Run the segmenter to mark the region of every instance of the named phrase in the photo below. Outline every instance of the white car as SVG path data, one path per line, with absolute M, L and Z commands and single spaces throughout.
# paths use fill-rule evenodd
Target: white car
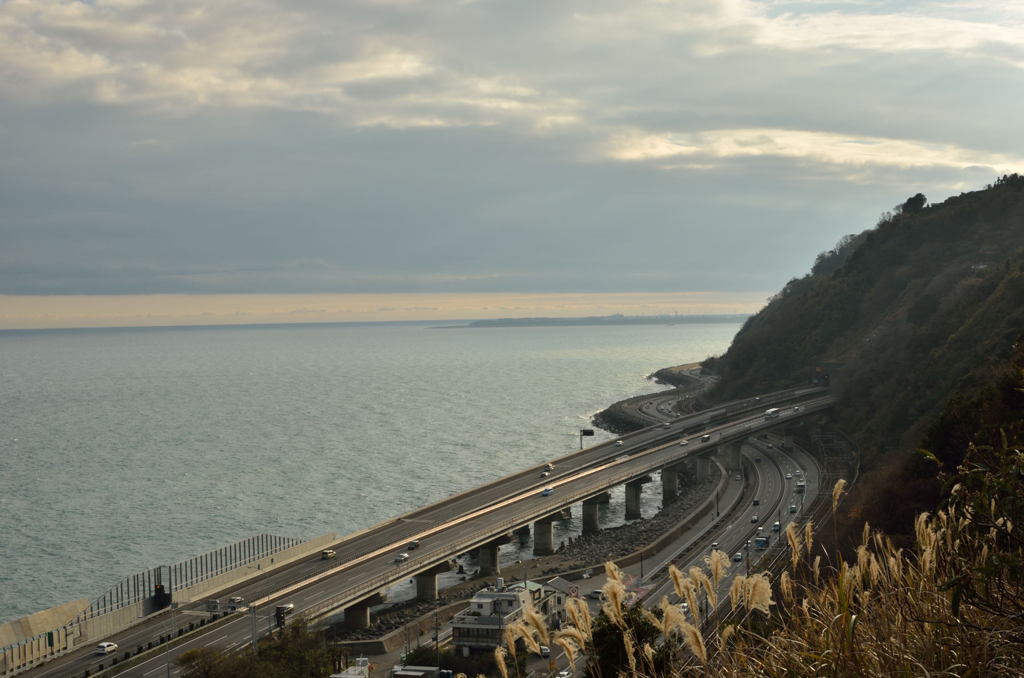
M 681 446 L 686 446 L 688 445 L 688 441 L 684 439 L 685 440 L 681 440 L 678 444 Z
M 750 522 L 753 523 L 757 523 L 759 520 L 759 518 L 757 514 L 754 514 L 751 518 Z
M 792 473 L 786 473 L 785 477 L 788 481 L 788 479 L 792 479 L 793 477 Z
M 616 446 L 621 446 L 624 444 L 622 440 L 616 440 L 615 443 Z
M 394 557 L 394 563 L 402 563 L 409 559 L 409 555 L 406 553 L 400 553 Z
M 118 644 L 111 642 L 102 642 L 97 645 L 96 650 L 96 654 L 105 655 L 114 652 L 118 649 Z
M 743 556 L 742 552 L 737 552 L 733 555 L 732 560 L 735 562 L 740 562 L 743 560 Z

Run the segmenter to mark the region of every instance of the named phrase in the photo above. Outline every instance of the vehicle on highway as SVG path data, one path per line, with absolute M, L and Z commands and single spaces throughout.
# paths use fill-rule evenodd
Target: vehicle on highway
M 325 549 L 321 551 L 321 560 L 331 559 L 336 557 L 336 552 L 331 549 Z
M 588 593 L 588 597 L 592 599 L 599 600 L 603 599 L 604 595 L 602 589 L 593 589 Z
M 764 419 L 769 420 L 779 418 L 780 414 L 780 408 L 770 408 L 764 411 Z
M 688 442 L 685 438 L 678 443 L 680 446 L 684 446 L 688 445 Z
M 572 674 L 569 670 L 562 670 L 557 674 L 556 678 L 571 678 Z
M 549 658 L 551 653 L 549 647 L 542 644 L 539 648 L 539 655 L 544 658 Z
M 670 428 L 671 426 L 671 422 L 665 422 L 663 425 L 664 428 Z
M 245 602 L 244 598 L 240 596 L 233 596 L 228 599 L 228 603 L 227 605 L 228 609 L 233 611 L 238 609 L 240 607 L 244 606 Z
M 96 647 L 95 652 L 96 654 L 105 655 L 114 652 L 118 649 L 118 644 L 111 642 L 100 642 Z
M 550 472 L 545 470 L 540 473 L 540 477 L 545 478 L 543 477 L 548 477 L 550 476 Z
M 786 473 L 785 477 L 788 481 L 788 479 L 792 479 L 793 477 L 792 473 Z
M 293 603 L 286 603 L 275 606 L 275 613 L 279 613 L 281 614 L 288 615 L 294 612 L 295 607 Z
M 709 442 L 711 438 L 710 434 L 705 434 L 701 436 L 701 442 Z
M 760 456 L 755 456 L 754 460 L 755 460 L 756 463 L 760 463 L 762 459 L 761 458 Z
M 549 462 L 550 463 L 545 464 L 544 470 L 548 471 L 552 471 L 554 468 L 554 464 Z
M 776 532 L 780 532 L 781 530 L 781 525 L 780 521 L 775 521 L 772 526 L 772 531 Z
M 420 541 L 418 540 L 414 540 L 409 542 L 406 546 L 407 551 L 408 550 L 414 550 L 420 547 Z
M 806 486 L 806 481 L 802 478 L 797 480 L 795 488 L 795 492 L 800 493 L 804 493 Z
M 622 440 L 616 440 L 615 443 L 616 446 L 621 446 L 624 444 Z
M 740 562 L 743 560 L 743 556 L 742 552 L 737 551 L 733 556 L 732 559 L 735 562 Z
M 754 538 L 754 548 L 758 550 L 764 550 L 768 548 L 770 541 L 770 537 L 766 535 L 760 535 Z
M 754 498 L 752 502 L 753 507 L 754 506 L 758 506 L 760 503 L 760 502 L 759 498 Z
M 741 475 L 740 474 L 736 474 L 734 477 L 734 480 L 737 481 L 741 481 L 742 479 Z
M 719 548 L 719 542 L 716 541 L 711 543 L 710 548 L 712 550 L 718 550 Z
M 552 495 L 554 490 L 550 487 L 547 487 L 542 490 L 541 495 L 542 496 L 548 496 Z
M 793 412 L 799 412 L 801 411 L 801 407 L 798 405 L 793 407 Z
M 759 518 L 757 514 L 754 514 L 751 518 L 750 522 L 753 523 L 757 523 L 759 520 Z
M 399 553 L 394 558 L 394 563 L 400 563 L 405 562 L 410 556 L 406 553 Z
M 789 506 L 789 513 L 795 513 L 797 512 L 797 508 L 796 504 L 792 504 L 790 505 Z

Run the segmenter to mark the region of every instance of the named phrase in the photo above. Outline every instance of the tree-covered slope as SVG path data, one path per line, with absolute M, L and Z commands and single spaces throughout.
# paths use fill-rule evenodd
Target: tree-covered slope
M 883 216 L 876 228 L 842 239 L 835 249 L 819 256 L 810 275 L 790 281 L 762 311 L 748 320 L 725 355 L 706 362 L 723 377 L 713 396 L 724 399 L 810 381 L 824 367 L 841 404 L 837 412 L 839 426 L 859 444 L 867 469 L 886 467 L 886 474 L 905 467 L 928 429 L 952 397 L 976 389 L 992 366 L 1005 360 L 1024 327 L 1024 176 L 1010 175 L 981 191 L 963 194 L 929 207 L 920 193 Z

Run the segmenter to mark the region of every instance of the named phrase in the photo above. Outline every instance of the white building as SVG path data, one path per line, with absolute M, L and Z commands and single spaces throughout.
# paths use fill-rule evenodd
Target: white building
M 499 578 L 495 586 L 483 589 L 475 594 L 468 608 L 454 617 L 450 622 L 452 629 L 452 641 L 456 651 L 465 656 L 477 653 L 490 652 L 504 641 L 504 630 L 511 623 L 521 618 L 524 606 L 532 602 L 534 608 L 542 614 L 550 627 L 556 628 L 564 621 L 566 592 L 571 585 L 559 577 L 545 584 L 529 581 L 516 583 L 505 587 L 503 579 Z

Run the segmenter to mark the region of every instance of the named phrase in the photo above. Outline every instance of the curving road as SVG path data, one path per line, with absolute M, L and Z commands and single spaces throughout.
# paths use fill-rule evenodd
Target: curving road
M 220 596 L 240 596 L 254 603 L 254 608 L 195 633 L 163 656 L 149 658 L 118 675 L 154 677 L 168 671 L 167 661 L 188 649 L 205 646 L 230 649 L 268 631 L 274 605 L 284 602 L 294 603 L 297 614 L 311 617 L 357 601 L 395 581 L 405 579 L 523 525 L 605 490 L 726 442 L 742 439 L 760 430 L 830 406 L 833 401 L 820 390 L 806 387 L 731 403 L 622 437 L 555 460 L 551 477 L 540 478 L 541 466 L 530 468 L 383 523 L 341 541 L 332 547 L 338 553 L 335 560 L 309 559 L 275 571 L 229 591 L 220 592 Z M 197 605 L 172 613 L 164 613 L 110 639 L 119 644 L 118 657 L 207 615 Z M 25 674 L 31 676 L 70 676 L 109 667 L 112 657 L 95 657 L 83 649 Z M 765 422 L 764 408 L 800 402 L 800 413 L 789 409 L 782 419 Z M 396 565 L 394 556 L 413 538 L 421 542 L 406 562 Z M 551 487 L 551 495 L 542 497 L 540 489 Z M 710 436 L 710 442 L 701 442 L 702 435 Z M 678 445 L 684 438 L 689 445 Z

